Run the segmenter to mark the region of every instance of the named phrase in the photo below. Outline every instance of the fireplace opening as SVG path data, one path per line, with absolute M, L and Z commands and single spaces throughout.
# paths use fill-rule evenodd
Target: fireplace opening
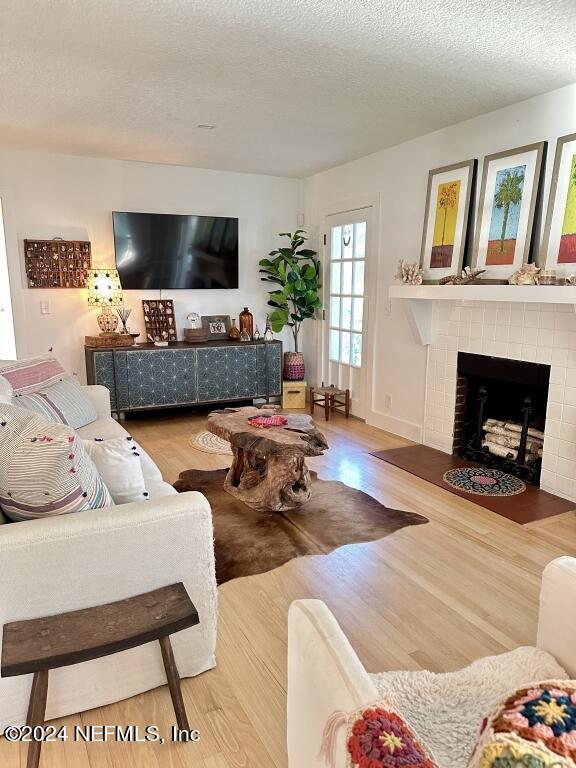
M 546 365 L 495 357 L 464 353 L 458 353 L 456 406 L 453 453 L 492 468 L 498 468 L 520 477 L 527 482 L 538 485 L 540 476 L 550 372 L 550 366 Z

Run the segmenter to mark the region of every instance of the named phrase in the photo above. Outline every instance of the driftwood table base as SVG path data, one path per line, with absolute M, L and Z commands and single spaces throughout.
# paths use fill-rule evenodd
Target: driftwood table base
M 320 455 L 328 448 L 327 442 L 310 417 L 298 415 L 286 427 L 260 428 L 251 426 L 248 421 L 251 416 L 263 415 L 267 412 L 254 407 L 246 407 L 213 412 L 208 416 L 208 430 L 231 443 L 233 454 L 233 461 L 224 483 L 225 490 L 248 505 L 260 511 L 285 511 L 296 508 L 308 501 L 311 495 L 311 479 L 304 457 Z

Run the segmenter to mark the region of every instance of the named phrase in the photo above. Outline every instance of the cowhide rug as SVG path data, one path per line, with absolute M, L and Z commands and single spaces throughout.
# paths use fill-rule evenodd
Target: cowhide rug
M 202 492 L 208 499 L 212 508 L 215 537 L 216 576 L 219 585 L 235 578 L 266 572 L 302 555 L 326 554 L 341 546 L 352 543 L 372 541 L 386 536 L 406 526 L 427 523 L 427 519 L 421 515 L 387 508 L 371 496 L 337 481 L 325 481 L 318 479 L 316 473 L 311 472 L 313 483 L 311 500 L 297 509 L 287 512 L 259 512 L 233 497 L 222 488 L 227 469 L 206 471 L 192 470 L 182 472 L 174 487 L 180 492 L 194 490 Z

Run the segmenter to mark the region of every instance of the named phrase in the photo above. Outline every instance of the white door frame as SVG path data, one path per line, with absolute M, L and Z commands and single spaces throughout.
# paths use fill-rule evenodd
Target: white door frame
M 322 276 L 328 276 L 327 267 L 329 262 L 328 245 L 328 217 L 362 209 L 370 209 L 368 216 L 368 232 L 365 283 L 366 287 L 364 311 L 367 313 L 365 319 L 365 344 L 363 344 L 363 354 L 365 361 L 365 421 L 372 421 L 374 383 L 373 379 L 376 336 L 376 331 L 373 320 L 376 316 L 376 302 L 379 271 L 381 203 L 381 193 L 374 193 L 339 200 L 322 207 L 319 212 Z M 320 336 L 316 351 L 316 370 L 320 372 L 319 381 L 325 376 L 325 347 L 327 340 L 329 321 L 329 293 L 328 279 L 322 278 L 322 299 L 324 314 L 320 324 Z
M 16 225 L 16 220 L 13 190 L 8 187 L 0 186 L 0 198 L 2 205 L 3 222 L 11 303 L 11 308 L 14 330 L 17 357 L 26 357 L 28 353 L 28 347 L 26 333 L 24 298 L 22 288 L 25 284 L 23 261 L 20 251 Z

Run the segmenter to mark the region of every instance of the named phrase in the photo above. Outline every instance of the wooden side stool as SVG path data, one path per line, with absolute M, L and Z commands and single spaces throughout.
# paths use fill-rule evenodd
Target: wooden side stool
M 34 727 L 44 724 L 49 670 L 102 657 L 156 640 L 159 642 L 178 727 L 183 730 L 190 730 L 180 686 L 180 679 L 173 654 L 169 634 L 200 624 L 198 614 L 181 582 L 153 591 L 108 604 L 42 618 L 12 622 L 4 625 L 1 670 L 3 678 L 34 673 L 26 724 Z M 26 768 L 38 768 L 42 741 L 32 741 L 29 745 Z
M 332 385 L 325 387 L 322 381 L 322 386 L 316 389 L 311 387 L 310 392 L 310 412 L 313 416 L 315 405 L 320 405 L 324 408 L 325 418 L 328 422 L 331 412 L 343 407 L 346 418 L 348 418 L 350 413 L 350 389 L 343 390 L 338 389 Z

